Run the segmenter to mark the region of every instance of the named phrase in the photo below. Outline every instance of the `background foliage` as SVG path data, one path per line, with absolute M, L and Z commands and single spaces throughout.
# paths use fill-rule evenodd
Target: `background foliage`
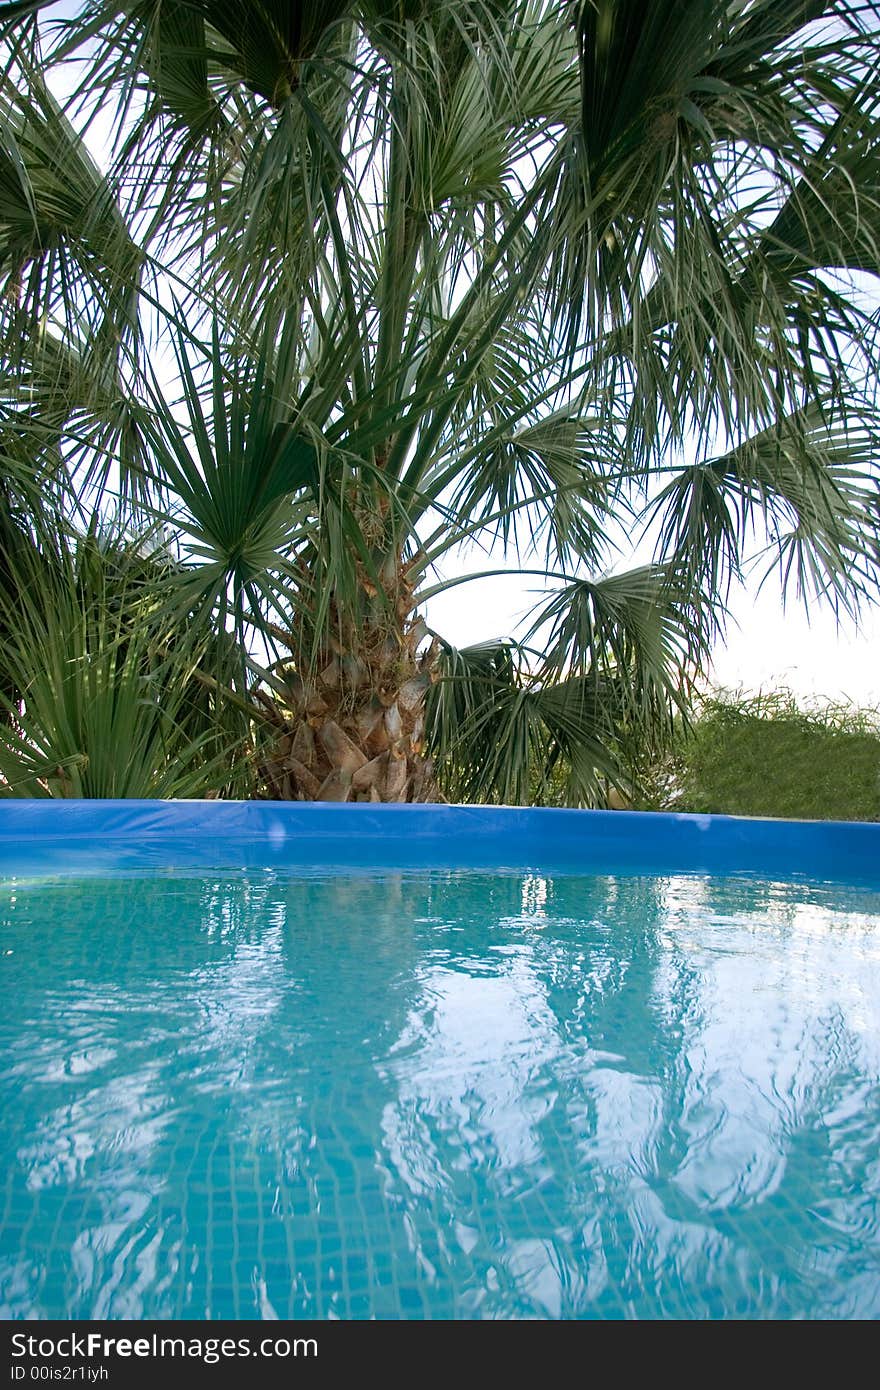
M 850 702 L 800 699 L 788 689 L 750 693 L 726 690 L 713 691 L 696 701 L 687 722 L 676 719 L 670 740 L 659 756 L 646 755 L 642 746 L 621 751 L 631 778 L 624 803 L 635 809 L 807 819 L 880 821 L 880 708 L 860 707 Z M 533 800 L 550 805 L 570 805 L 565 768 L 560 765 L 549 785 L 543 785 L 537 772 L 532 783 Z M 614 790 L 605 785 L 605 797 L 616 805 Z
M 821 703 L 806 707 L 789 692 L 783 690 L 751 696 L 718 695 L 701 703 L 690 739 L 683 738 L 676 752 L 675 783 L 664 798 L 668 806 L 687 811 L 809 819 L 880 820 L 880 709 L 863 709 L 844 703 Z

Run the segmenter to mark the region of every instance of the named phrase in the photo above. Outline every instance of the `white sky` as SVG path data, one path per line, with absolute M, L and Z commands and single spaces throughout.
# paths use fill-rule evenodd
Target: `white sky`
M 711 678 L 719 685 L 752 691 L 785 685 L 799 695 L 850 699 L 861 704 L 880 705 L 880 608 L 875 606 L 864 614 L 860 631 L 848 620 L 843 620 L 838 631 L 831 609 L 820 610 L 812 603 L 809 620 L 801 603 L 791 600 L 784 610 L 777 585 L 770 579 L 758 595 L 756 583 L 733 594 L 730 604 L 732 617 L 726 643 L 715 646 Z M 524 612 L 535 602 L 537 580 L 509 576 L 462 585 L 431 600 L 426 607 L 426 621 L 446 637 L 461 646 L 515 633 Z M 455 572 L 452 566 L 446 566 L 447 577 Z
M 732 606 L 739 626 L 729 634 L 727 643 L 714 653 L 714 678 L 718 683 L 730 686 L 743 685 L 752 689 L 784 684 L 800 694 L 848 698 L 863 704 L 880 704 L 880 610 L 875 606 L 862 615 L 860 631 L 847 619 L 837 629 L 832 612 L 813 608 L 808 622 L 802 605 L 790 604 L 786 611 L 768 584 L 760 595 L 744 591 Z

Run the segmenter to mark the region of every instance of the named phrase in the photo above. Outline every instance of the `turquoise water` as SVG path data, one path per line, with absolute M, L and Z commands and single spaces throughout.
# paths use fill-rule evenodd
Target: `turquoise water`
M 880 1315 L 880 896 L 865 891 L 719 879 L 429 873 L 289 876 L 252 872 L 209 876 L 2 882 L 0 890 L 0 1316 L 100 1318 L 415 1317 L 859 1317 Z

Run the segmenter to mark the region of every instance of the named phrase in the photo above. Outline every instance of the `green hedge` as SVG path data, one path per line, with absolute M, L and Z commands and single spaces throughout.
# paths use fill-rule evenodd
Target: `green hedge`
M 641 804 L 687 811 L 791 818 L 880 820 L 880 719 L 877 711 L 831 704 L 811 709 L 801 708 L 790 692 L 747 697 L 721 693 L 701 703 L 689 736 L 681 735 L 672 758 L 664 768 L 649 769 L 645 778 L 647 795 Z

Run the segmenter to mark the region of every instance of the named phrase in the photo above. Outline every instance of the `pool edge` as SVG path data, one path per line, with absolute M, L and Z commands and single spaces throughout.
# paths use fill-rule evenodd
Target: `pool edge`
M 560 871 L 746 873 L 880 886 L 880 823 L 780 820 L 665 812 L 609 811 L 497 806 L 387 805 L 246 801 L 29 800 L 8 798 L 0 801 L 0 875 L 5 877 L 43 873 L 85 874 L 111 872 L 114 868 L 185 869 L 332 867 L 446 868 L 543 867 Z

